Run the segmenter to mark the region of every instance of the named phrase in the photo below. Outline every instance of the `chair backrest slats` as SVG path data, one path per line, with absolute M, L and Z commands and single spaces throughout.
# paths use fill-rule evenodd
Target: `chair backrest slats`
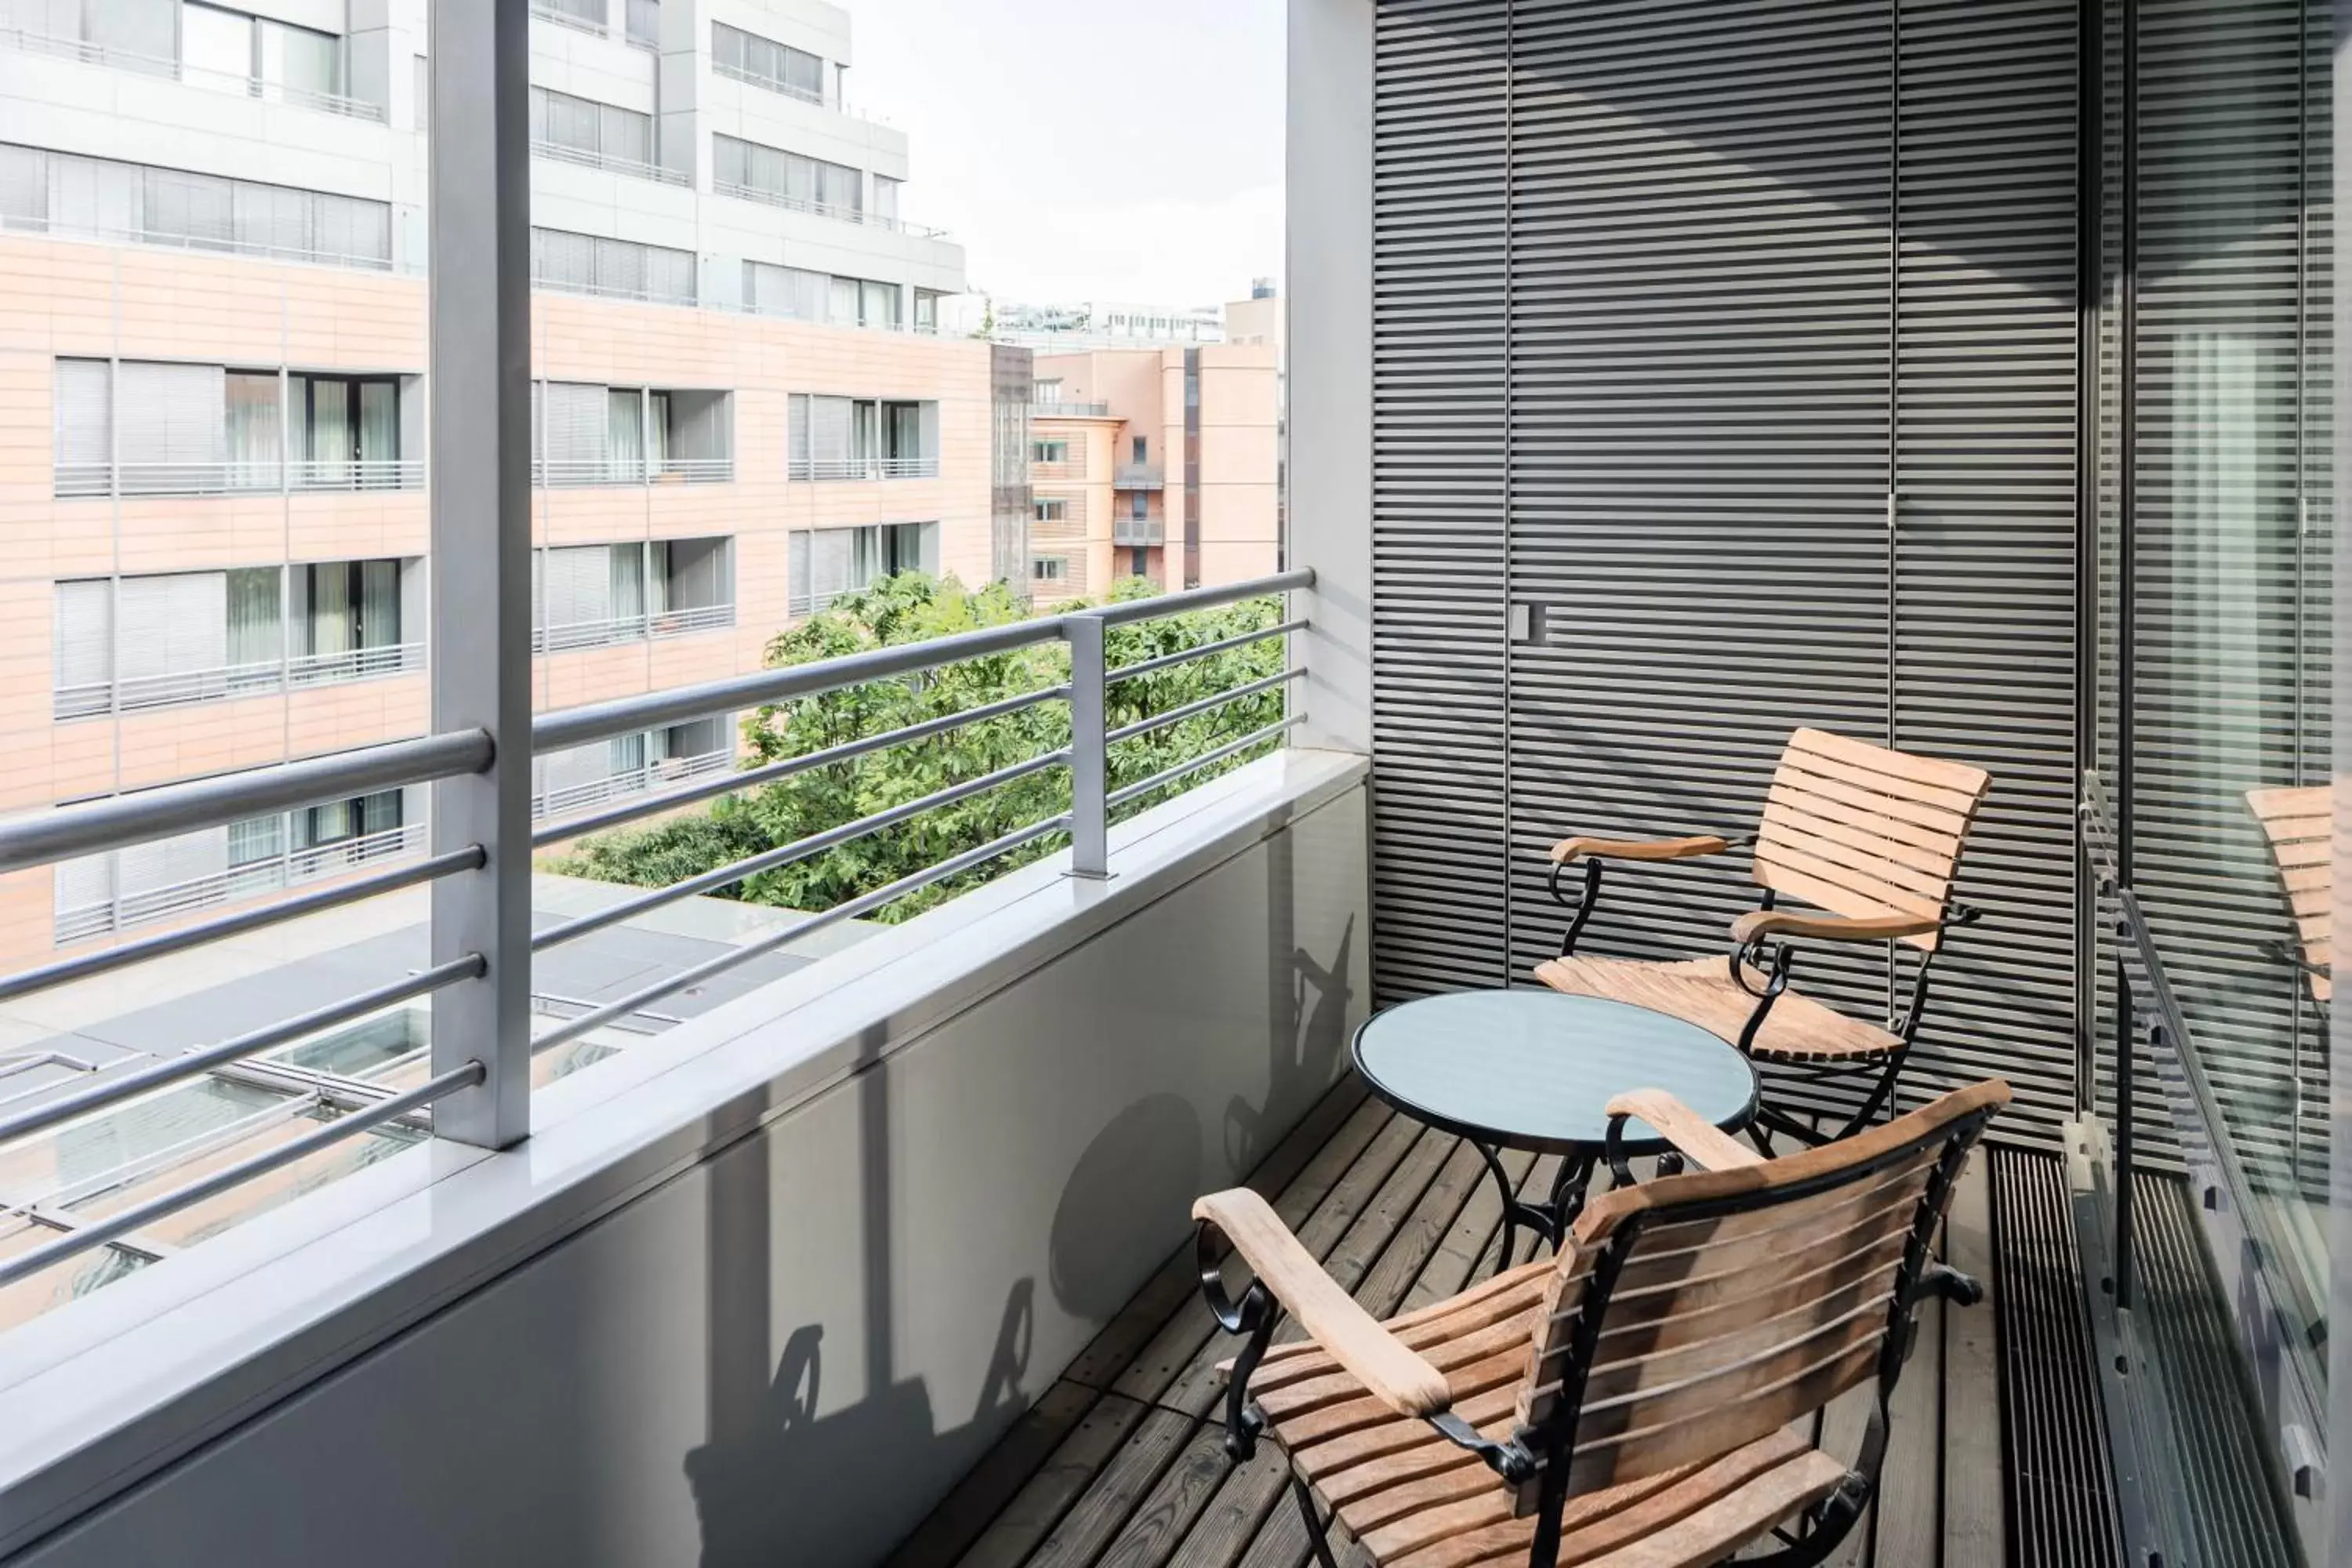
M 1768 795 L 1752 864 L 1758 884 L 1850 919 L 1893 915 L 1936 919 L 1945 911 L 1963 845 L 1990 782 L 1989 773 L 1973 766 L 1884 748 L 1817 730 L 1801 729 L 1792 733 Z M 1925 951 L 1937 948 L 1939 932 L 1902 939 Z
M 1578 1221 L 1535 1323 L 1517 1403 L 1518 1423 L 1539 1446 L 1567 1442 L 1569 1495 L 1628 1484 L 1681 1465 L 1707 1461 L 1766 1436 L 1879 1372 L 1887 1335 L 1906 1331 L 1911 1288 L 1958 1167 L 1990 1114 L 2010 1097 L 2006 1085 L 1990 1082 L 1948 1095 L 1927 1108 L 1849 1140 L 1760 1164 L 1661 1179 L 1599 1196 Z M 1521 1484 L 1516 1502 L 1523 1513 L 1538 1505 L 1541 1476 Z
M 2246 794 L 2247 804 L 2263 828 L 2283 884 L 2305 962 L 2322 968 L 2332 968 L 2332 832 L 2333 792 L 2330 784 L 2255 790 Z M 2313 974 L 2308 977 L 2315 999 L 2331 1001 L 2332 987 L 2328 974 Z

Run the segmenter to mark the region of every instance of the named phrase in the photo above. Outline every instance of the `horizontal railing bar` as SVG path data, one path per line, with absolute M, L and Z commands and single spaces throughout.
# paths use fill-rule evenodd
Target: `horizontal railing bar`
M 1036 690 L 755 768 L 726 773 L 683 789 L 628 801 L 594 815 L 551 822 L 534 830 L 532 843 L 535 849 L 585 836 L 684 805 L 783 779 L 818 767 L 831 765 L 1048 702 L 1066 699 L 1070 689 L 1066 684 Z
M 38 1105 L 0 1121 L 0 1142 L 38 1131 L 160 1087 L 205 1073 L 215 1067 L 255 1054 L 485 973 L 488 966 L 480 954 L 467 955 L 282 1021 L 162 1060 L 126 1074 L 105 1078 L 77 1093 Z
M 541 715 L 532 724 L 533 752 L 542 754 L 647 730 L 658 729 L 708 716 L 783 702 L 900 675 L 1055 641 L 1062 635 L 1058 618 L 1012 623 L 926 641 L 876 648 L 841 658 Z
M 0 1288 L 27 1277 L 72 1256 L 126 1236 L 184 1209 L 482 1082 L 487 1072 L 478 1059 L 362 1110 L 351 1111 L 285 1143 L 215 1171 L 186 1185 L 102 1218 L 82 1222 L 55 1239 L 0 1263 Z
M 166 932 L 121 946 L 61 961 L 0 979 L 0 1002 L 68 982 L 81 979 L 436 879 L 444 876 L 479 869 L 488 862 L 485 851 L 478 844 L 216 920 Z
M 1243 583 L 1209 586 L 1155 597 L 1126 601 L 1081 613 L 1096 616 L 1110 626 L 1161 618 L 1295 589 L 1313 587 L 1317 575 L 1312 568 L 1301 568 Z
M 1264 742 L 1304 722 L 1305 716 L 1295 714 L 1138 783 L 1110 793 L 1107 803 L 1114 807 L 1162 787 L 1201 769 Z
M 1265 691 L 1304 676 L 1304 668 L 1294 668 L 1166 710 L 1108 732 L 1105 743 L 1116 743 L 1162 729 L 1236 700 Z
M 350 797 L 486 770 L 494 751 L 488 732 L 475 729 L 451 731 L 312 758 L 276 767 L 240 772 L 59 808 L 52 813 L 0 823 L 0 872 L 15 871 L 92 853 L 141 844 L 338 797 Z
M 533 932 L 531 948 L 535 953 L 689 897 L 699 895 L 808 858 L 911 818 L 1067 763 L 1071 753 L 1066 749 L 1045 753 L 799 839 L 569 921 Z
M 1108 671 L 1106 683 L 1115 683 L 1277 637 L 1307 629 L 1310 623 L 1303 617 L 1286 621 L 1261 630 L 1245 633 L 1138 662 Z
M 1013 832 L 886 886 L 667 977 L 644 989 L 565 1024 L 532 1041 L 533 1053 L 558 1047 L 619 1019 L 641 1012 L 646 1005 L 696 984 L 830 925 L 873 911 L 909 893 L 991 860 L 1037 838 L 1070 828 L 1071 817 L 1065 814 Z

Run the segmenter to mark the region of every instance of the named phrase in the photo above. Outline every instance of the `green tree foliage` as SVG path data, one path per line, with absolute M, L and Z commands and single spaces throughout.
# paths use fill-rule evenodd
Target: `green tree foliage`
M 1071 733 L 1066 702 L 1050 701 L 796 774 L 726 797 L 707 812 L 588 839 L 551 868 L 569 875 L 643 886 L 666 886 L 1066 747 Z M 795 862 L 757 873 L 718 895 L 802 910 L 827 910 L 1070 808 L 1068 769 L 1055 765 Z M 745 767 L 759 767 L 1067 682 L 1067 646 L 1057 640 L 760 710 L 744 721 Z M 831 608 L 775 637 L 765 653 L 769 667 L 790 667 L 1015 622 L 1029 613 L 1002 583 L 970 591 L 956 581 L 908 573 L 837 600 Z M 1115 729 L 1280 671 L 1283 640 L 1272 637 L 1114 683 L 1109 691 L 1109 724 Z M 1111 747 L 1111 788 L 1139 783 L 1277 721 L 1285 700 L 1279 688 L 1229 702 Z M 1271 597 L 1109 629 L 1106 661 L 1115 668 L 1277 625 L 1281 602 Z M 876 918 L 898 921 L 1067 844 L 1055 833 L 887 906 Z M 1116 815 L 1129 816 L 1268 750 L 1256 746 L 1129 803 Z M 1139 578 L 1114 586 L 1114 602 L 1151 596 L 1155 589 Z

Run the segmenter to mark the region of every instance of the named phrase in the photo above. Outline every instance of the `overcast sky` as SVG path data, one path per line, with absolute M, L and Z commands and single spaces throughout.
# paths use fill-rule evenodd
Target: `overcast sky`
M 908 219 L 948 228 L 966 247 L 972 288 L 1034 303 L 1112 299 L 1150 304 L 1210 305 L 1246 295 L 1253 276 L 1279 274 L 1282 263 L 1283 0 L 843 0 L 854 20 L 850 102 L 909 134 L 914 177 L 903 205 Z

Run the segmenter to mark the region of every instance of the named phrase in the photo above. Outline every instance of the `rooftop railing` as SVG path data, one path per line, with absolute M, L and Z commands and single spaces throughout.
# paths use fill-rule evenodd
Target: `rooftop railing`
M 251 1156 L 222 1160 L 194 1179 L 88 1219 L 58 1215 L 37 1201 L 27 1213 L 54 1236 L 0 1258 L 0 1287 L 105 1245 L 138 1251 L 138 1233 L 172 1215 L 381 1127 L 418 1125 L 430 1106 L 476 1087 L 526 1095 L 531 1058 L 645 1016 L 651 1005 L 833 925 L 862 917 L 1050 837 L 1069 836 L 1072 876 L 1108 877 L 1111 814 L 1255 748 L 1279 742 L 1304 716 L 1295 711 L 1118 789 L 1110 786 L 1112 748 L 1246 699 L 1280 690 L 1305 672 L 1292 667 L 1114 728 L 1108 694 L 1122 681 L 1306 629 L 1296 618 L 1112 668 L 1105 659 L 1109 629 L 1313 585 L 1314 573 L 1302 569 L 1246 583 L 1121 603 L 542 715 L 531 722 L 527 749 L 538 756 L 1059 642 L 1069 649 L 1068 681 L 743 770 L 723 772 L 551 822 L 497 848 L 437 835 L 428 853 L 373 869 L 349 859 L 331 868 L 357 873 L 274 902 L 50 963 L 0 980 L 0 1003 L 411 888 L 438 883 L 436 903 L 468 912 L 452 931 L 485 917 L 503 880 L 528 879 L 535 850 L 836 763 L 944 736 L 971 724 L 1057 702 L 1068 705 L 1070 743 L 530 933 L 527 951 L 535 953 L 871 836 L 1026 777 L 1066 770 L 1071 805 L 828 909 L 805 914 L 525 1037 L 438 1041 L 425 1081 L 381 1097 L 315 1095 L 301 1103 L 321 1123 Z M 311 805 L 488 773 L 500 749 L 488 730 L 463 729 L 257 771 L 202 780 L 0 823 L 0 874 L 131 847 Z M 256 1057 L 478 981 L 527 1019 L 532 990 L 529 958 L 493 966 L 480 951 L 436 932 L 435 963 L 346 996 L 172 1055 L 100 1069 L 66 1090 L 0 1114 L 0 1150 L 207 1074 L 277 1067 Z
M 713 180 L 713 193 L 845 222 L 877 227 L 919 238 L 946 238 L 948 230 L 909 224 L 897 217 L 857 206 L 825 203 L 729 181 Z

